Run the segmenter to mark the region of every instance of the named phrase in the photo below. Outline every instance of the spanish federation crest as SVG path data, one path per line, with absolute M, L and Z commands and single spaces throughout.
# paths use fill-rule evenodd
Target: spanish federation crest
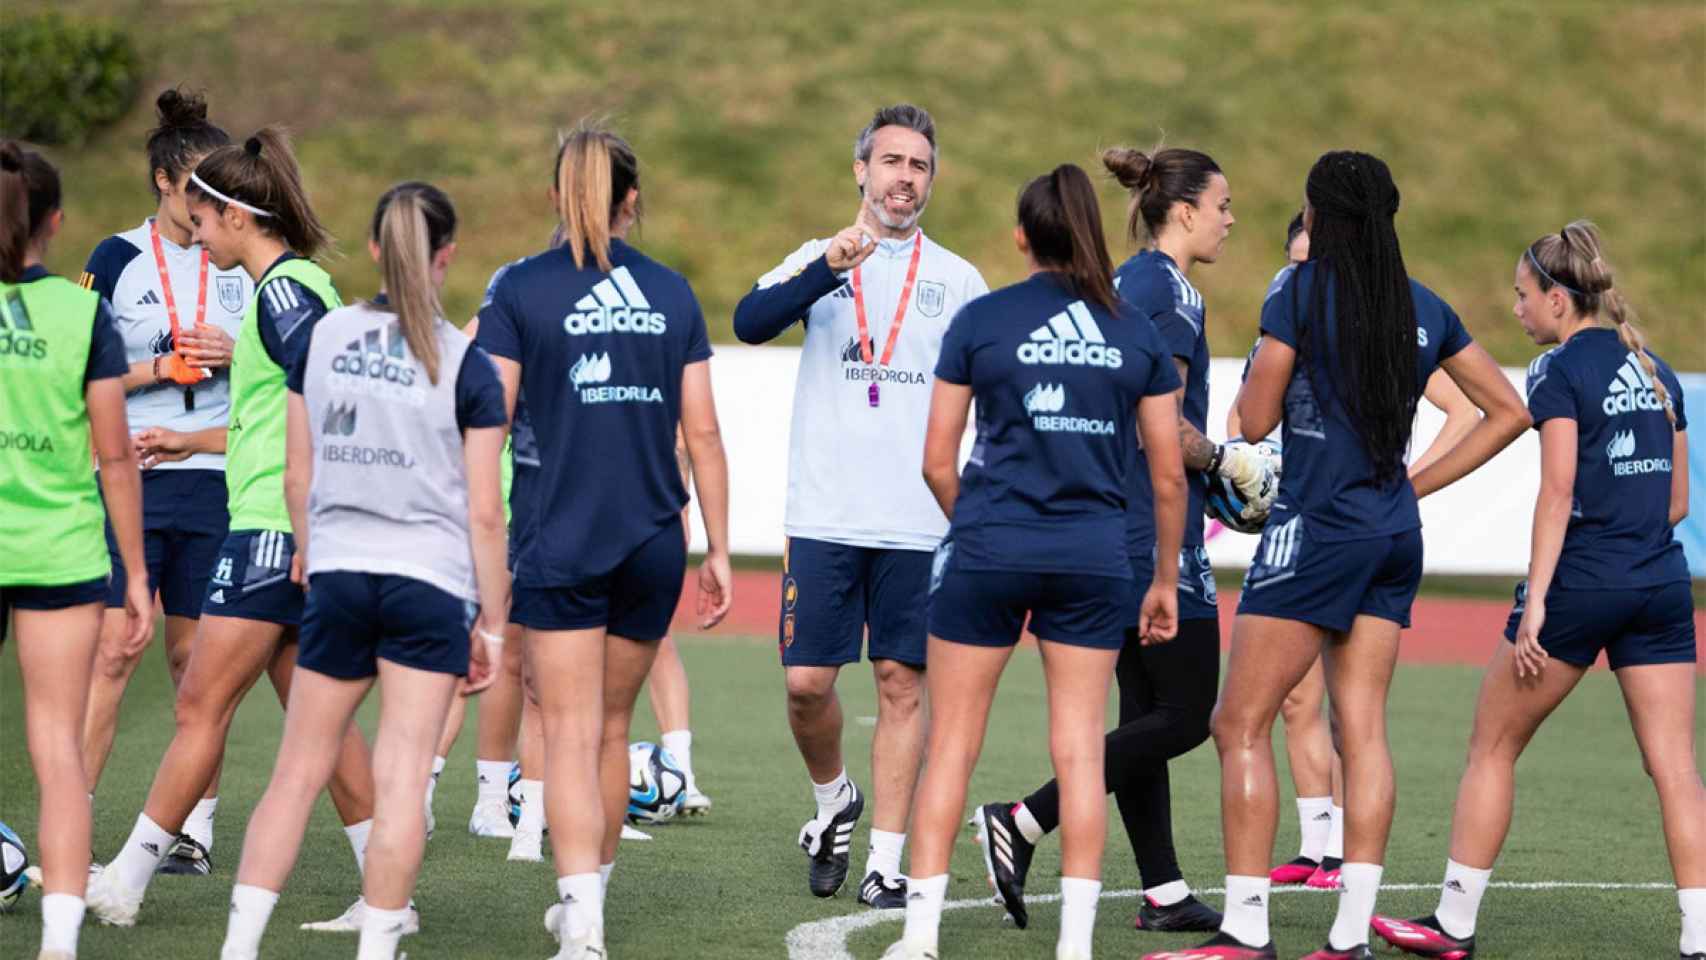
M 229 313 L 239 313 L 244 309 L 243 296 L 243 284 L 241 278 L 221 276 L 216 278 L 216 291 L 220 305 Z
M 945 301 L 945 288 L 942 283 L 930 281 L 924 281 L 919 284 L 915 302 L 920 314 L 926 317 L 937 317 L 941 315 Z

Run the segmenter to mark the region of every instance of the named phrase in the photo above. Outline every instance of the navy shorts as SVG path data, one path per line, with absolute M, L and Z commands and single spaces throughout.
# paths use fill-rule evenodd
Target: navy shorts
M 1686 580 L 1651 587 L 1595 590 L 1564 590 L 1554 587 L 1549 593 L 1539 642 L 1550 656 L 1579 667 L 1590 667 L 1603 649 L 1612 670 L 1633 666 L 1696 662 L 1697 657 L 1691 588 Z M 1505 630 L 1505 638 L 1512 642 L 1526 607 L 1527 580 L 1518 584 L 1513 608 Z
M 4 637 L 12 610 L 53 611 L 102 601 L 106 597 L 109 581 L 107 576 L 72 584 L 48 586 L 0 586 L 0 637 Z
M 783 666 L 840 666 L 859 661 L 867 630 L 869 660 L 892 660 L 919 668 L 924 665 L 931 555 L 929 551 L 859 547 L 790 536 L 785 546 L 778 639 Z
M 572 586 L 514 587 L 510 621 L 535 630 L 576 630 L 605 627 L 609 634 L 637 641 L 653 642 L 666 637 L 682 592 L 686 566 L 684 532 L 678 516 L 633 552 L 608 574 Z
M 1269 523 L 1263 532 L 1255 558 L 1247 571 L 1237 613 L 1266 616 L 1309 623 L 1341 634 L 1349 631 L 1357 615 L 1370 615 L 1409 627 L 1411 608 L 1422 577 L 1423 545 L 1420 529 L 1389 536 L 1336 542 L 1320 542 L 1309 536 L 1303 517 L 1294 517 L 1282 523 Z
M 275 531 L 241 530 L 229 533 L 221 547 L 211 574 L 202 614 L 249 619 L 296 627 L 301 621 L 305 601 L 302 587 L 288 579 L 294 553 L 293 534 Z
M 200 617 L 207 592 L 207 584 L 228 531 L 227 490 L 224 472 L 213 470 L 155 470 L 142 472 L 143 541 L 150 591 L 158 594 L 166 615 L 194 619 Z M 123 608 L 127 578 L 110 522 L 106 527 L 107 544 L 114 572 L 106 599 L 107 607 Z
M 460 676 L 467 675 L 470 656 L 470 633 L 478 607 L 434 586 L 409 577 L 348 571 L 330 571 L 312 575 L 299 639 L 298 666 L 340 679 L 360 679 L 375 676 L 379 659 L 422 670 Z
M 929 597 L 929 633 L 948 641 L 995 648 L 1017 644 L 1029 615 L 1031 632 L 1048 641 L 1115 651 L 1124 646 L 1126 630 L 1136 619 L 1132 579 L 1124 577 L 1006 571 L 962 570 L 955 561 L 951 541 L 937 550 L 938 564 L 932 573 Z

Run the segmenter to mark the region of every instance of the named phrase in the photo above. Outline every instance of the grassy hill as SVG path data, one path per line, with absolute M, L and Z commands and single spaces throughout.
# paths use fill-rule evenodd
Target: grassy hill
M 1451 300 L 1477 337 L 1509 364 L 1535 353 L 1509 315 L 1511 270 L 1525 243 L 1583 215 L 1605 228 L 1613 263 L 1660 349 L 1680 369 L 1706 368 L 1706 4 L 1688 3 L 1323 3 L 942 2 L 908 7 L 669 0 L 607 4 L 439 2 L 247 4 L 118 0 L 12 0 L 0 19 L 47 7 L 128 24 L 152 71 L 144 95 L 118 126 L 77 151 L 55 151 L 67 174 L 69 224 L 52 264 L 71 274 L 103 234 L 135 224 L 152 208 L 141 145 L 155 91 L 179 81 L 208 90 L 215 118 L 238 136 L 271 121 L 293 129 L 316 206 L 342 240 L 331 267 L 346 295 L 363 295 L 375 285 L 362 240 L 375 198 L 388 183 L 407 177 L 431 178 L 453 194 L 466 221 L 446 299 L 454 317 L 468 315 L 495 266 L 540 248 L 554 221 L 545 200 L 555 129 L 589 113 L 609 114 L 641 153 L 647 217 L 638 242 L 694 280 L 716 336 L 727 338 L 731 307 L 755 277 L 808 237 L 828 235 L 854 216 L 849 144 L 876 104 L 910 98 L 935 112 L 942 149 L 941 175 L 925 224 L 931 235 L 979 265 L 993 285 L 1017 280 L 1023 268 L 1008 239 L 1016 190 L 1025 178 L 1066 159 L 1090 166 L 1100 145 L 1158 140 L 1207 149 L 1229 173 L 1239 220 L 1222 261 L 1193 277 L 1209 299 L 1214 352 L 1241 353 L 1252 337 L 1264 284 L 1281 261 L 1281 237 L 1313 158 L 1329 147 L 1365 148 L 1389 160 L 1405 197 L 1399 224 L 1411 272 Z M 1111 183 L 1103 192 L 1116 259 L 1123 256 L 1124 195 Z

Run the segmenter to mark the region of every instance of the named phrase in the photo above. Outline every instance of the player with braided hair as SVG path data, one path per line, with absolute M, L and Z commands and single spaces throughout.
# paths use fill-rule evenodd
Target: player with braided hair
M 1338 726 L 1345 771 L 1346 827 L 1343 893 L 1328 944 L 1307 960 L 1351 960 L 1370 956 L 1367 939 L 1393 807 L 1394 780 L 1385 727 L 1385 704 L 1399 644 L 1421 576 L 1422 547 L 1417 499 L 1468 474 L 1517 437 L 1529 422 L 1520 400 L 1492 358 L 1472 341 L 1449 304 L 1407 275 L 1395 227 L 1400 195 L 1385 162 L 1365 153 L 1338 151 L 1322 155 L 1307 176 L 1304 221 L 1310 237 L 1309 257 L 1263 305 L 1260 344 L 1238 403 L 1245 437 L 1259 440 L 1283 418 L 1287 468 L 1242 593 L 1225 681 L 1211 724 L 1221 759 L 1227 876 L 1226 910 L 1219 935 L 1185 955 L 1240 960 L 1276 957 L 1268 929 L 1269 865 L 1279 810 L 1270 730 L 1284 699 L 1320 655 Z M 1445 369 L 1486 416 L 1449 451 L 1406 483 L 1405 460 L 1418 396 L 1436 366 Z

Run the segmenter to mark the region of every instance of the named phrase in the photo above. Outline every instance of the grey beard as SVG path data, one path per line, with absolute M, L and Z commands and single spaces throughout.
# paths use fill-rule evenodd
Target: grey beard
M 885 206 L 880 199 L 866 201 L 875 216 L 884 227 L 891 230 L 907 230 L 916 225 L 927 205 L 929 197 L 926 193 L 916 205 L 910 216 L 897 218 L 888 213 Z

